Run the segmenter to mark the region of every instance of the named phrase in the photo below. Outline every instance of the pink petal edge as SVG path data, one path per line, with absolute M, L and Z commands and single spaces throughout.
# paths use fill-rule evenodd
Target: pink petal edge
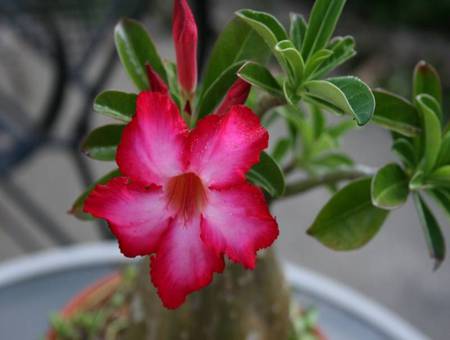
M 162 241 L 156 255 L 151 257 L 151 278 L 165 307 L 172 309 L 176 308 L 183 304 L 187 295 L 204 287 L 210 284 L 212 280 L 214 272 L 221 273 L 224 268 L 224 264 L 223 257 L 218 255 L 201 240 L 200 235 L 200 216 L 185 223 L 182 219 L 173 220 L 169 230 Z
M 258 250 L 269 247 L 275 241 L 278 236 L 279 232 L 277 223 L 270 213 L 262 191 L 258 188 L 248 183 L 244 183 L 218 190 L 210 190 L 208 197 L 208 205 L 203 213 L 203 217 L 201 225 L 201 236 L 205 243 L 212 247 L 218 254 L 225 253 L 231 260 L 241 263 L 246 267 L 254 270 L 256 262 L 256 254 Z
M 119 246 L 123 254 L 128 257 L 142 256 L 150 254 L 156 251 L 160 241 L 168 226 L 170 218 L 169 214 L 166 208 L 166 201 L 163 193 L 160 187 L 154 186 L 144 187 L 136 183 L 131 182 L 128 178 L 122 177 L 117 177 L 102 185 L 97 185 L 87 198 L 84 205 L 84 211 L 107 221 L 113 234 L 115 235 L 119 242 Z
M 140 92 L 137 99 L 136 114 L 131 121 L 125 128 L 116 155 L 116 161 L 122 174 L 142 183 L 163 185 L 170 177 L 175 176 L 183 172 L 186 165 L 185 152 L 188 130 L 184 121 L 179 114 L 177 107 L 167 95 L 150 91 Z
M 191 153 L 189 169 L 199 175 L 208 186 L 216 187 L 227 186 L 244 181 L 248 170 L 259 161 L 259 155 L 268 145 L 268 132 L 260 123 L 259 119 L 249 108 L 239 105 L 233 107 L 224 115 L 210 115 L 202 119 L 190 135 L 190 149 Z

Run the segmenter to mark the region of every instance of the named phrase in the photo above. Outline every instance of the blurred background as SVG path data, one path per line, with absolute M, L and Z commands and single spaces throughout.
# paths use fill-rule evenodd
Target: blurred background
M 93 180 L 110 169 L 111 165 L 89 160 L 79 152 L 79 142 L 90 128 L 105 122 L 92 112 L 93 97 L 103 89 L 135 90 L 119 65 L 113 44 L 113 28 L 119 17 L 130 16 L 143 20 L 163 57 L 173 58 L 171 38 L 171 1 L 109 0 L 0 0 L 0 262 L 47 248 L 110 238 L 108 230 L 102 223 L 81 222 L 66 213 L 73 200 Z M 286 260 L 307 267 L 343 282 L 396 312 L 433 339 L 442 340 L 450 339 L 450 261 L 445 262 L 438 271 L 434 272 L 416 215 L 410 204 L 393 213 L 375 239 L 364 249 L 348 253 L 335 253 L 325 248 L 304 233 L 329 196 L 328 191 L 319 189 L 304 196 L 278 202 L 274 207 L 282 232 L 277 244 L 279 252 Z M 437 68 L 442 78 L 447 110 L 450 98 L 450 0 L 381 0 L 365 1 L 349 0 L 337 30 L 338 35 L 352 34 L 356 38 L 358 55 L 340 70 L 357 75 L 373 86 L 382 86 L 409 97 L 412 71 L 417 60 L 425 59 Z M 308 15 L 313 0 L 226 0 L 190 0 L 200 28 L 200 63 L 203 63 L 216 36 L 237 9 L 247 7 L 271 12 L 287 25 L 290 11 Z M 357 161 L 368 166 L 381 166 L 392 158 L 388 133 L 376 127 L 368 126 L 349 133 L 342 146 Z M 450 229 L 444 216 L 440 216 L 446 236 L 450 241 Z M 283 133 L 280 126 L 271 131 L 274 136 Z

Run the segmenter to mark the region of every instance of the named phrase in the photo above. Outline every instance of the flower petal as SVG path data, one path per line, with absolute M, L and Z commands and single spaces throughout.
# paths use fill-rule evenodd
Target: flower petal
M 188 94 L 192 94 L 195 90 L 197 79 L 197 45 L 198 37 L 197 26 L 191 10 L 186 0 L 175 0 L 173 10 L 173 38 L 175 47 L 179 82 L 183 90 Z
M 259 119 L 251 110 L 243 106 L 233 106 L 230 111 L 224 115 L 210 115 L 201 120 L 198 125 L 192 132 L 190 136 L 191 150 L 191 171 L 196 172 L 202 179 L 206 183 L 210 186 L 224 186 L 242 182 L 245 178 L 246 173 L 259 159 L 260 152 L 268 146 L 268 134 L 265 128 L 260 124 Z
M 219 115 L 225 114 L 230 110 L 232 106 L 237 105 L 244 104 L 247 99 L 251 89 L 251 85 L 242 79 L 238 78 L 233 84 L 227 93 L 224 99 L 215 113 Z
M 168 308 L 178 308 L 185 300 L 187 295 L 208 285 L 212 280 L 213 272 L 222 272 L 224 268 L 224 262 L 222 256 L 217 255 L 213 250 L 204 244 L 200 237 L 200 217 L 196 217 L 187 222 L 181 218 L 174 220 L 170 227 L 170 229 L 164 237 L 156 255 L 151 258 L 151 276 L 153 284 L 157 287 L 158 293 L 164 305 Z
M 121 142 L 118 147 L 116 158 L 121 173 L 139 182 L 150 184 L 164 184 L 167 178 L 181 174 L 185 165 L 184 158 L 185 148 L 188 131 L 185 123 L 179 114 L 177 107 L 167 95 L 147 91 L 140 93 L 137 99 L 136 114 L 123 131 Z
M 154 92 L 159 92 L 163 94 L 167 94 L 168 90 L 167 86 L 158 74 L 154 70 L 150 64 L 145 64 L 147 75 L 149 82 L 151 91 Z
M 109 224 L 112 232 L 118 240 L 121 251 L 125 256 L 132 257 L 140 255 L 147 255 L 155 252 L 158 246 L 161 237 L 168 227 L 170 217 L 166 209 L 166 203 L 164 194 L 161 188 L 156 186 L 144 187 L 132 182 L 128 179 L 124 177 L 116 177 L 104 185 L 97 185 L 94 190 L 90 193 L 84 204 L 84 211 L 91 214 L 96 217 L 106 220 Z
M 242 263 L 245 266 L 252 269 L 255 267 L 256 255 L 257 250 L 270 246 L 277 237 L 279 233 L 277 223 L 270 213 L 261 190 L 254 186 L 247 183 L 243 183 L 225 189 L 217 190 L 210 190 L 208 197 L 208 204 L 205 209 L 201 226 L 201 236 L 205 243 L 215 249 L 217 253 L 225 253 L 231 260 Z

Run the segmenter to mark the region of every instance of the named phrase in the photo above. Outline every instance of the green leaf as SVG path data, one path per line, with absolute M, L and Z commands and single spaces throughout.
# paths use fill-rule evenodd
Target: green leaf
M 302 136 L 307 135 L 307 138 L 303 137 L 303 143 L 309 143 L 310 154 L 317 155 L 330 150 L 338 148 L 338 144 L 335 139 L 330 136 L 330 135 L 325 133 L 320 136 L 317 140 L 314 140 L 313 137 L 309 137 L 309 135 L 312 135 L 312 129 L 308 128 L 303 128 Z M 305 155 L 306 157 L 309 155 Z
M 101 93 L 95 98 L 93 107 L 95 111 L 119 120 L 127 123 L 130 122 L 135 113 L 136 109 L 136 102 L 137 96 L 136 94 L 126 93 L 118 91 L 106 91 Z
M 436 99 L 440 106 L 442 106 L 442 90 L 440 78 L 437 72 L 433 66 L 429 64 L 424 61 L 420 61 L 416 66 L 414 71 L 413 82 L 413 98 L 420 94 L 428 94 Z
M 169 90 L 172 97 L 172 98 L 180 109 L 181 111 L 181 104 L 180 91 L 177 74 L 177 67 L 175 63 L 166 60 L 165 62 L 165 66 L 167 74 Z
M 98 128 L 92 131 L 86 138 L 83 142 L 81 148 L 84 153 L 91 158 L 98 160 L 105 161 L 114 161 L 118 144 L 119 144 L 122 135 L 123 129 L 126 125 L 107 125 Z
M 308 154 L 309 149 L 314 141 L 314 132 L 312 128 L 306 123 L 305 119 L 302 118 L 300 114 L 301 113 L 298 107 L 286 105 L 287 106 L 280 107 L 275 110 L 275 113 L 283 117 L 287 122 L 289 127 L 293 130 L 294 134 L 301 134 L 302 138 L 303 153 Z M 315 143 L 316 146 L 318 143 Z
M 275 50 L 278 56 L 278 59 L 281 63 L 281 65 L 285 71 L 289 76 L 290 82 L 295 86 L 299 86 L 301 81 L 303 77 L 305 67 L 304 62 L 300 53 L 293 44 L 291 40 L 284 40 L 277 43 L 275 47 Z
M 326 129 L 326 133 L 335 140 L 337 141 L 343 136 L 346 134 L 356 126 L 355 122 L 352 120 L 345 120 L 331 126 Z
M 308 28 L 306 32 L 305 40 L 302 49 L 302 55 L 305 61 L 306 60 L 317 51 L 325 47 L 328 43 L 334 31 L 346 1 L 344 0 L 317 0 L 314 5 L 308 21 Z
M 253 61 L 264 64 L 270 56 L 271 52 L 264 41 L 245 21 L 240 18 L 236 17 L 228 23 L 217 39 L 214 45 L 206 68 L 203 74 L 200 97 L 207 91 L 221 74 L 227 70 L 230 66 L 243 61 Z
M 437 160 L 439 153 L 441 142 L 441 126 L 440 121 L 436 112 L 428 105 L 426 100 L 429 95 L 421 94 L 416 97 L 417 106 L 422 115 L 424 134 L 424 145 L 422 162 L 421 167 L 426 175 L 433 169 L 433 168 Z
M 408 184 L 409 180 L 407 176 L 401 167 L 395 163 L 391 163 L 381 168 L 372 179 L 371 190 L 372 203 L 377 207 L 390 210 L 397 208 L 404 204 L 408 198 L 409 190 Z
M 307 232 L 329 248 L 340 251 L 357 249 L 368 243 L 375 235 L 379 230 L 388 215 L 388 211 L 376 207 L 372 205 L 370 192 L 371 178 L 365 178 L 350 183 L 334 195 L 322 209 L 312 225 Z
M 244 62 L 242 61 L 232 65 L 224 70 L 202 95 L 199 100 L 197 110 L 197 118 L 200 119 L 209 114 L 213 112 L 216 107 L 221 101 L 224 97 L 227 92 L 236 80 L 238 70 L 242 67 Z
M 444 165 L 449 165 L 450 163 L 450 132 L 449 130 L 443 137 L 438 157 L 436 164 L 436 167 L 440 167 Z
M 356 55 L 354 38 L 350 36 L 344 37 L 337 37 L 332 39 L 326 49 L 333 52 L 328 58 L 321 63 L 319 69 L 312 74 L 311 77 L 313 79 L 317 79 L 327 74 L 351 58 Z
M 269 70 L 263 65 L 252 62 L 247 62 L 239 69 L 237 74 L 238 76 L 252 85 L 260 88 L 274 95 L 274 96 L 283 97 L 283 91 L 277 80 L 273 76 Z
M 324 114 L 320 108 L 315 105 L 311 105 L 311 121 L 314 133 L 314 139 L 318 139 L 321 136 L 325 129 L 326 123 L 326 119 Z
M 330 50 L 326 49 L 322 49 L 314 53 L 308 61 L 305 67 L 305 71 L 304 71 L 306 80 L 307 79 L 312 78 L 311 76 L 327 58 L 328 58 L 334 53 Z
M 443 187 L 450 188 L 450 165 L 446 165 L 444 166 L 439 168 L 434 171 L 428 176 L 427 177 L 427 183 L 431 184 L 438 187 Z
M 278 164 L 273 158 L 263 151 L 260 156 L 260 160 L 247 174 L 247 179 L 256 185 L 260 186 L 265 190 L 273 197 L 278 197 L 283 195 L 285 188 L 285 182 L 283 173 Z
M 429 250 L 430 255 L 435 261 L 435 271 L 440 265 L 445 258 L 446 248 L 445 241 L 440 227 L 436 219 L 431 211 L 419 194 L 415 193 L 413 196 L 416 209 L 419 218 L 423 228 L 424 233 L 427 243 Z
M 273 16 L 267 13 L 248 9 L 244 9 L 235 13 L 239 17 L 252 27 L 264 40 L 270 48 L 274 48 L 277 43 L 288 38 L 287 34 L 284 28 L 280 22 Z
M 96 185 L 100 184 L 104 184 L 113 178 L 121 176 L 121 174 L 117 168 L 102 177 L 96 181 L 86 189 L 86 191 L 79 196 L 75 201 L 72 207 L 69 212 L 79 219 L 84 220 L 91 220 L 94 218 L 90 214 L 83 212 L 84 203 L 86 199 L 91 192 L 95 187 Z
M 398 156 L 402 162 L 405 166 L 406 167 L 410 169 L 414 169 L 416 167 L 417 163 L 417 159 L 415 151 L 413 146 L 411 142 L 408 140 L 404 138 L 399 138 L 395 140 L 393 144 L 392 149 Z
M 372 118 L 375 107 L 375 99 L 369 87 L 362 81 L 355 77 L 348 76 L 342 77 L 330 78 L 326 80 L 314 80 L 305 82 L 304 87 L 304 94 L 305 99 L 324 107 L 332 110 L 338 113 L 345 113 L 352 114 L 359 125 L 364 125 Z
M 419 134 L 421 130 L 421 123 L 419 114 L 415 107 L 410 102 L 403 98 L 392 93 L 379 89 L 372 91 L 375 97 L 376 105 L 373 118 L 373 122 L 379 125 L 408 137 L 413 137 Z
M 139 22 L 132 19 L 124 18 L 116 25 L 114 35 L 116 47 L 121 61 L 126 71 L 139 90 L 145 90 L 149 88 L 149 85 L 145 68 L 145 64 L 148 62 L 167 84 L 167 77 L 165 69 L 160 57 L 148 33 L 143 26 Z
M 423 171 L 419 169 L 415 173 L 412 177 L 409 183 L 409 189 L 412 191 L 417 191 L 422 189 L 426 189 L 429 185 L 426 184 L 426 179 L 425 175 Z
M 352 159 L 348 156 L 342 153 L 331 152 L 320 156 L 316 157 L 311 160 L 311 164 L 316 167 L 319 166 L 327 169 L 328 170 L 340 168 L 347 168 L 351 167 L 354 163 Z
M 292 142 L 290 138 L 280 138 L 275 145 L 271 154 L 273 159 L 279 163 L 285 158 L 290 149 L 292 145 Z
M 430 108 L 438 117 L 441 122 L 443 122 L 443 113 L 440 105 L 435 98 L 427 94 L 422 94 L 420 96 L 424 104 Z
M 306 33 L 307 28 L 307 24 L 306 21 L 303 16 L 295 13 L 291 13 L 290 16 L 290 38 L 294 44 L 297 50 L 301 51 L 302 45 L 304 41 Z
M 289 105 L 293 106 L 297 106 L 297 105 L 301 98 L 300 97 L 296 92 L 296 88 L 294 88 L 291 84 L 290 79 L 285 79 L 283 82 L 283 93 L 286 100 Z
M 449 218 L 450 216 L 450 192 L 448 189 L 440 188 L 437 188 L 433 189 L 427 190 L 430 195 L 446 213 Z

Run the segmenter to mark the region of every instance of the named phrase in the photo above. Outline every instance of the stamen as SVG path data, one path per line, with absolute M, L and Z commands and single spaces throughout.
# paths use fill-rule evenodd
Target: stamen
M 166 189 L 169 205 L 175 212 L 178 216 L 188 220 L 200 213 L 205 205 L 207 198 L 206 190 L 200 178 L 195 173 L 187 173 L 171 178 L 168 183 Z

